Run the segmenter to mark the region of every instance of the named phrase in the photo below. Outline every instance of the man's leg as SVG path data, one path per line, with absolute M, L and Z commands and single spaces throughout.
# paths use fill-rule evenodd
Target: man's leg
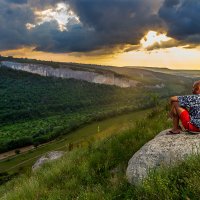
M 181 107 L 180 107 L 178 102 L 173 102 L 171 105 L 170 117 L 171 117 L 173 121 L 173 125 L 172 130 L 175 134 L 176 133 L 180 132 L 179 123 L 179 119 L 180 115 L 185 109 Z
M 175 105 L 171 105 L 171 108 L 169 114 L 169 116 L 172 120 L 173 118 L 174 117 L 172 116 L 177 115 L 176 110 L 174 106 Z

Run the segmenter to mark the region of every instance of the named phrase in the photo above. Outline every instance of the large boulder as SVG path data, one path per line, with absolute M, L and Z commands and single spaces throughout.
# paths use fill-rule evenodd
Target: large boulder
M 51 151 L 53 152 L 49 152 L 44 155 L 36 161 L 34 165 L 32 166 L 32 170 L 34 171 L 39 168 L 45 163 L 50 161 L 55 160 L 62 157 L 64 155 L 64 151 Z
M 148 175 L 149 171 L 157 168 L 162 165 L 172 165 L 178 161 L 185 159 L 188 155 L 195 154 L 200 152 L 200 134 L 191 135 L 185 132 L 175 135 L 165 135 L 171 129 L 165 130 L 160 133 L 153 139 L 144 145 L 140 150 L 136 152 L 130 160 L 129 160 L 127 169 L 126 174 L 128 181 L 132 184 L 137 184 Z

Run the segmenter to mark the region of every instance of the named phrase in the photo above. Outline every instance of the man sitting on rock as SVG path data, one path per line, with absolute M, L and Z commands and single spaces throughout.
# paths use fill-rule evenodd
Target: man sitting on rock
M 171 110 L 169 114 L 170 118 L 172 118 L 173 122 L 173 127 L 169 132 L 168 134 L 178 134 L 181 132 L 181 128 L 179 125 L 179 119 L 180 119 L 183 126 L 186 131 L 193 132 L 200 132 L 200 81 L 196 81 L 193 85 L 193 89 L 192 91 L 193 95 L 175 96 L 174 96 L 170 98 Z

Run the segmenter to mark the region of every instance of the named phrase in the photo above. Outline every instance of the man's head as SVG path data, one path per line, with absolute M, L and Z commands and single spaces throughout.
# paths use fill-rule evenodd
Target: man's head
M 200 94 L 200 79 L 199 81 L 195 81 L 193 85 L 192 93 L 195 94 Z

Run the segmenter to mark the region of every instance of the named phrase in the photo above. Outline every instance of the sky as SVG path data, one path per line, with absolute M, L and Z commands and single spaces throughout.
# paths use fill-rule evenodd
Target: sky
M 0 0 L 0 54 L 6 56 L 23 57 L 55 61 L 84 63 L 119 66 L 140 66 L 163 67 L 174 69 L 200 69 L 200 1 L 198 0 L 67 0 L 63 1 L 51 0 Z

